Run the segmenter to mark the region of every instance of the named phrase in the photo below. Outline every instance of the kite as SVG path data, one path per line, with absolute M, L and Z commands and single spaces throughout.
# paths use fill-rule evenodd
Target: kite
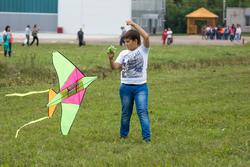
M 49 92 L 49 101 L 47 105 L 48 109 L 48 116 L 30 122 L 25 124 L 18 129 L 15 137 L 17 138 L 19 132 L 22 128 L 26 126 L 52 117 L 58 103 L 61 103 L 62 107 L 61 126 L 61 131 L 63 135 L 67 135 L 69 132 L 74 120 L 77 113 L 86 93 L 87 88 L 93 81 L 97 79 L 97 76 L 89 77 L 85 76 L 80 70 L 61 54 L 58 52 L 53 52 L 53 63 L 57 73 L 59 80 L 60 90 L 57 94 L 53 89 L 42 91 L 34 91 L 23 94 L 13 93 L 15 94 L 9 94 L 5 96 L 25 96 L 37 93 Z

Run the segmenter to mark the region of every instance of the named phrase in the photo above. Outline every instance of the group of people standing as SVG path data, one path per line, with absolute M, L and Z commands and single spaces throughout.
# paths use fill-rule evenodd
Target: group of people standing
M 169 45 L 173 43 L 173 30 L 172 32 L 171 28 L 168 28 L 164 29 L 164 30 L 162 34 L 162 44 L 165 45 L 167 39 L 167 45 Z
M 231 42 L 235 40 L 238 41 L 242 40 L 241 39 L 241 31 L 242 33 L 241 26 L 238 24 L 235 26 L 233 23 L 231 26 L 227 26 L 223 27 L 219 26 L 218 27 L 206 26 L 208 25 L 203 26 L 201 31 L 202 37 L 202 39 L 206 39 L 215 40 L 213 39 L 222 40 L 228 40 L 228 38 Z
M 2 37 L 0 34 L 1 39 L 3 43 L 4 51 L 4 56 L 7 57 L 11 57 L 12 53 L 12 45 L 14 41 L 14 39 L 13 34 L 12 34 L 10 25 L 7 25 L 2 33 Z M 31 31 L 29 24 L 25 29 L 25 40 L 23 44 L 24 47 L 24 45 L 31 46 L 36 40 L 36 44 L 38 47 L 39 43 L 38 35 L 37 35 L 39 30 L 36 24 L 35 24 Z M 32 42 L 30 44 L 30 34 L 32 34 L 33 38 Z
M 12 53 L 12 44 L 14 40 L 11 30 L 11 27 L 8 25 L 7 25 L 4 30 L 1 37 L 1 33 L 0 36 L 0 45 L 2 40 L 4 48 L 4 56 L 8 56 L 10 57 Z M 31 26 L 29 25 L 26 26 L 25 31 L 25 38 L 22 44 L 24 46 L 32 46 L 36 41 L 36 46 L 40 45 L 39 44 L 39 40 L 38 35 L 39 29 L 37 25 L 38 24 L 34 24 L 34 25 L 31 30 Z M 85 41 L 84 40 L 84 33 L 81 27 L 80 29 L 77 33 L 78 41 L 79 41 L 79 45 L 80 47 L 86 45 Z M 33 38 L 31 42 L 30 41 L 31 35 Z

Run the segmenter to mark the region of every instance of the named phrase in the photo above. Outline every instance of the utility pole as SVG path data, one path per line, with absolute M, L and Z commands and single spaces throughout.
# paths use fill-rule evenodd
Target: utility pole
M 226 0 L 223 0 L 223 22 L 226 26 Z

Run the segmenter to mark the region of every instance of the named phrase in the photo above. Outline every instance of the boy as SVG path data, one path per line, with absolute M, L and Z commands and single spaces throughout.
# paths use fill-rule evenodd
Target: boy
M 142 132 L 143 140 L 149 143 L 151 139 L 150 128 L 150 124 L 148 112 L 148 89 L 146 81 L 147 79 L 147 66 L 149 50 L 149 35 L 138 25 L 129 19 L 126 23 L 133 28 L 125 33 L 124 37 L 125 45 L 127 48 L 126 50 L 122 50 L 114 62 L 114 52 L 108 53 L 111 69 L 121 69 L 121 75 L 120 96 L 122 108 L 121 118 L 120 133 L 120 138 L 127 138 L 129 133 L 130 123 L 130 119 L 132 114 L 134 102 L 135 102 L 137 114 L 139 118 Z M 143 38 L 143 44 L 141 44 L 140 36 L 144 37 Z

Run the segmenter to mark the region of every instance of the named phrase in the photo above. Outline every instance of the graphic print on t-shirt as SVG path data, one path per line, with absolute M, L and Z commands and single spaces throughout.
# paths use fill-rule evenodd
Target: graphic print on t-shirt
M 138 78 L 143 77 L 143 63 L 144 65 L 143 57 L 138 50 L 136 53 L 133 53 L 133 52 L 125 56 L 124 61 L 122 65 L 123 66 L 122 75 L 123 78 Z

